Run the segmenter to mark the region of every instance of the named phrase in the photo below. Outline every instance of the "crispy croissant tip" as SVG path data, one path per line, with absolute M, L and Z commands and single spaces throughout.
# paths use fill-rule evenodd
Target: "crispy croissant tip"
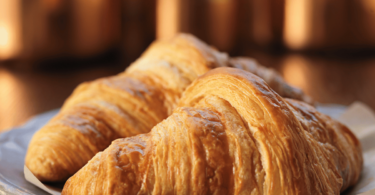
M 29 151 L 28 154 L 33 154 L 33 156 L 29 155 L 27 155 L 25 160 L 25 164 L 30 170 L 34 170 L 32 172 L 36 178 L 37 178 L 42 182 L 63 182 L 67 180 L 70 176 L 72 174 L 63 168 L 63 164 L 59 163 L 62 161 L 50 161 L 44 157 L 49 156 L 53 156 L 57 155 L 52 152 L 54 151 L 48 150 L 38 150 L 38 148 L 33 148 L 39 151 L 37 152 Z

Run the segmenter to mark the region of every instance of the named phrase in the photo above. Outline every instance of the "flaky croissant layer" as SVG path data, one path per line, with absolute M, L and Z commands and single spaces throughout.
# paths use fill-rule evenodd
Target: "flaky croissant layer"
M 177 104 L 184 90 L 199 76 L 214 68 L 228 66 L 240 68 L 254 73 L 266 79 L 274 90 L 283 96 L 308 101 L 302 91 L 290 86 L 275 72 L 258 65 L 254 60 L 247 58 L 238 58 L 230 59 L 227 54 L 219 52 L 191 35 L 181 34 L 168 41 L 155 41 L 138 60 L 133 63 L 126 71 L 115 76 L 100 79 L 90 82 L 86 82 L 78 86 L 73 93 L 66 101 L 59 114 L 34 135 L 30 143 L 26 157 L 25 164 L 39 180 L 48 182 L 65 181 L 82 167 L 97 153 L 108 147 L 112 141 L 118 138 L 123 138 L 149 132 L 154 126 L 170 115 Z
M 185 92 L 176 110 L 165 120 L 154 127 L 150 133 L 114 141 L 104 152 L 100 152 L 84 167 L 66 182 L 62 195 L 99 194 L 207 194 L 299 194 L 303 195 L 328 194 L 337 194 L 356 183 L 360 175 L 363 162 L 360 143 L 348 128 L 336 121 L 318 112 L 307 104 L 294 100 L 282 98 L 267 86 L 263 80 L 249 73 L 237 69 L 227 68 L 220 68 L 209 72 L 194 82 Z

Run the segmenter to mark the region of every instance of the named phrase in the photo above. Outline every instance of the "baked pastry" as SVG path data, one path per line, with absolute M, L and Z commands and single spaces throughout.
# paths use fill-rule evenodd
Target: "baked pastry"
M 84 83 L 78 86 L 70 97 L 65 102 L 59 114 L 34 135 L 30 143 L 25 162 L 27 166 L 38 179 L 49 182 L 64 181 L 86 164 L 96 153 L 105 149 L 115 139 L 133 136 L 142 133 L 147 133 L 154 126 L 170 115 L 180 99 L 182 93 L 189 84 L 199 76 L 216 67 L 230 66 L 227 54 L 219 52 L 191 35 L 182 34 L 169 41 L 156 41 L 146 50 L 142 56 L 129 67 L 126 71 L 115 76 Z M 284 81 L 276 78 L 275 82 L 282 82 L 284 86 L 288 86 Z M 277 88 L 279 94 L 287 88 Z M 260 66 L 248 70 L 256 71 Z M 272 74 L 269 79 L 270 80 L 277 74 Z
M 198 79 L 185 91 L 177 109 L 165 120 L 154 127 L 149 133 L 116 140 L 103 152 L 98 153 L 92 160 L 66 182 L 62 194 L 67 195 L 99 194 L 103 195 L 116 194 L 251 194 L 301 194 L 305 195 L 326 194 L 337 194 L 356 183 L 360 175 L 363 162 L 360 143 L 348 128 L 327 116 L 316 111 L 312 106 L 296 100 L 284 99 L 272 90 L 263 80 L 252 74 L 238 69 L 228 68 L 218 68 L 207 73 Z

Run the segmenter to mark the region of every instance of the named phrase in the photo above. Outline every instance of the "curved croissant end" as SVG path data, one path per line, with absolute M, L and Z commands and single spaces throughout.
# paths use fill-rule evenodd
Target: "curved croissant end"
M 114 141 L 109 148 L 98 154 L 83 168 L 66 182 L 62 195 L 75 194 L 187 194 L 338 194 L 358 181 L 362 165 L 361 147 L 358 140 L 345 126 L 318 112 L 313 107 L 301 102 L 282 98 L 267 86 L 263 80 L 249 73 L 237 69 L 227 68 L 220 68 L 209 72 L 194 82 L 185 92 L 178 107 L 171 116 L 154 127 L 150 133 Z

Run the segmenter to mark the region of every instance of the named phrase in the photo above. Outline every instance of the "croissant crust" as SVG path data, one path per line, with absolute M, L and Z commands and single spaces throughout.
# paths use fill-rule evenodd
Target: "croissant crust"
M 112 141 L 118 138 L 123 138 L 149 132 L 153 127 L 171 114 L 178 103 L 184 90 L 199 76 L 214 68 L 228 66 L 236 67 L 251 71 L 270 82 L 277 92 L 288 97 L 302 99 L 306 96 L 299 90 L 290 86 L 275 72 L 259 65 L 251 59 L 245 58 L 238 59 L 236 58 L 230 59 L 227 54 L 219 52 L 191 35 L 181 34 L 168 41 L 156 41 L 124 72 L 114 76 L 83 83 L 76 88 L 71 96 L 67 99 L 58 115 L 33 136 L 29 146 L 25 161 L 26 165 L 39 180 L 48 182 L 65 181 L 82 167 L 97 153 L 108 147 Z
M 66 182 L 63 191 L 63 195 L 76 194 L 189 194 L 301 194 L 305 195 L 326 194 L 338 194 L 356 183 L 360 175 L 363 162 L 360 143 L 347 127 L 325 115 L 318 112 L 311 106 L 300 101 L 282 98 L 269 87 L 263 80 L 252 74 L 241 70 L 229 68 L 218 68 L 207 73 L 195 81 L 185 92 L 173 114 L 153 128 L 150 133 L 115 140 L 104 152 L 100 152 L 84 167 Z

